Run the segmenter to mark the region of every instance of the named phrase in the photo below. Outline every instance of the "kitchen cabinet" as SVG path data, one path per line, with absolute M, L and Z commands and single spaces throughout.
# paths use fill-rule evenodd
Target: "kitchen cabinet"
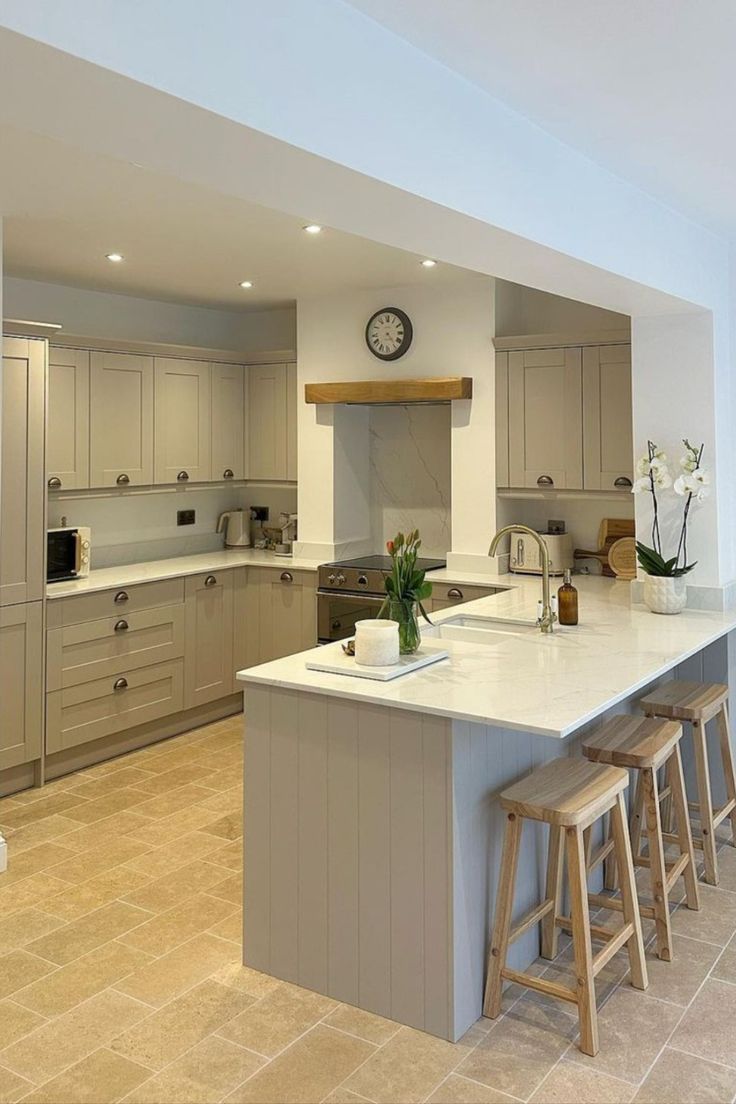
M 208 362 L 171 358 L 157 358 L 155 359 L 154 422 L 154 481 L 159 484 L 209 481 L 211 472 L 211 368 Z
M 258 620 L 259 602 L 258 573 L 263 569 L 240 567 L 232 570 L 234 619 L 233 634 L 233 672 L 232 691 L 237 693 L 242 692 L 242 684 L 238 682 L 235 676 L 238 671 L 258 664 L 260 660 L 259 624 Z
M 2 703 L 2 722 L 0 726 L 0 771 L 36 760 L 41 756 L 43 732 L 43 664 L 42 603 L 38 601 L 0 608 L 0 699 Z
M 246 453 L 245 438 L 245 370 L 243 365 L 214 363 L 211 367 L 211 477 L 213 481 L 245 478 Z
M 496 422 L 495 446 L 496 462 L 496 485 L 500 488 L 506 488 L 510 486 L 509 471 L 509 392 L 508 369 L 508 351 L 498 351 L 495 357 L 495 388 Z
M 92 352 L 90 366 L 90 486 L 95 487 L 146 485 L 153 483 L 153 418 L 154 374 L 153 357 L 122 353 Z
M 49 350 L 46 464 L 47 482 L 50 489 L 83 489 L 89 487 L 89 414 L 90 356 L 87 350 L 51 346 Z
M 430 598 L 425 604 L 428 613 L 436 612 L 457 605 L 496 594 L 499 588 L 491 587 L 483 587 L 475 585 L 436 583 L 432 583 L 433 590 Z M 428 579 L 431 581 L 431 572 Z
M 253 480 L 295 480 L 297 457 L 297 394 L 296 365 L 290 364 L 250 365 L 248 389 L 249 458 L 248 477 Z
M 2 372 L 0 376 L 0 607 L 42 600 L 45 584 L 45 473 L 44 450 L 45 384 L 47 345 L 43 339 L 4 338 Z
M 232 693 L 233 681 L 233 603 L 234 583 L 232 570 L 225 570 L 188 577 L 185 581 L 186 632 L 185 651 L 185 709 L 220 699 Z
M 254 585 L 258 587 L 258 661 L 262 663 L 317 646 L 316 606 L 316 573 L 295 570 L 286 567 L 282 569 L 259 568 Z
M 512 487 L 538 487 L 544 489 L 583 489 L 582 410 L 581 348 L 553 348 L 510 352 L 508 356 L 509 458 L 509 480 Z
M 583 349 L 583 430 L 584 452 L 584 486 L 586 490 L 630 490 L 633 482 L 632 388 L 631 375 L 631 349 L 629 345 L 603 345 Z

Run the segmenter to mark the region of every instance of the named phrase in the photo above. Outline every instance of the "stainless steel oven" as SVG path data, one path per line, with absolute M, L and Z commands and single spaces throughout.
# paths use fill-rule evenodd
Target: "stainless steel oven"
M 318 635 L 320 644 L 349 638 L 355 634 L 355 621 L 377 617 L 384 598 L 362 594 L 336 593 L 319 591 L 317 600 L 318 618 Z

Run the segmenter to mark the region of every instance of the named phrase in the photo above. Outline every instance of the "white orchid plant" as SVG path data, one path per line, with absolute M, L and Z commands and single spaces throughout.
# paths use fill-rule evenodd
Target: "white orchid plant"
M 695 567 L 695 562 L 687 564 L 687 529 L 692 502 L 702 502 L 710 493 L 710 475 L 702 466 L 704 445 L 694 446 L 686 439 L 682 439 L 686 450 L 679 462 L 680 473 L 673 479 L 665 452 L 652 442 L 648 442 L 647 454 L 638 461 L 636 469 L 637 478 L 632 489 L 633 493 L 651 493 L 653 506 L 652 547 L 647 546 L 637 540 L 638 563 L 647 574 L 656 576 L 679 577 L 688 573 Z M 684 499 L 683 512 L 676 555 L 666 560 L 663 555 L 659 519 L 658 493 L 671 487 L 676 494 Z

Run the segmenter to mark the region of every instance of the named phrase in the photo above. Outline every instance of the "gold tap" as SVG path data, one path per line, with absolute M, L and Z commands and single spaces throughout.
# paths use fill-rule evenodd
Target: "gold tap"
M 497 531 L 491 542 L 488 554 L 490 558 L 494 556 L 501 538 L 506 535 L 518 531 L 522 531 L 531 535 L 536 541 L 539 547 L 542 567 L 542 612 L 537 622 L 542 633 L 552 633 L 557 616 L 552 610 L 550 598 L 549 567 L 549 552 L 545 541 L 539 533 L 523 524 L 516 524 L 506 526 Z

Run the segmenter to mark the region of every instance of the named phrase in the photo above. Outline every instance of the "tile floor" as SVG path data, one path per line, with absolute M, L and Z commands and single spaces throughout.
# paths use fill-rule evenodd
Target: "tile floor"
M 736 1092 L 736 849 L 721 847 L 721 887 L 703 887 L 701 913 L 675 908 L 676 962 L 667 966 L 649 954 L 650 988 L 643 994 L 626 985 L 626 959 L 620 952 L 599 977 L 601 1052 L 591 1061 L 575 1048 L 576 1020 L 567 1008 L 537 995 L 510 990 L 498 1022 L 482 1020 L 454 1045 L 241 967 L 241 718 L 229 719 L 0 802 L 0 825 L 10 841 L 11 867 L 0 879 L 0 1100 L 61 1104 L 207 1104 L 211 1102 L 411 1102 L 499 1104 L 506 1102 L 733 1102 Z M 537 964 L 559 978 L 569 970 L 569 947 L 563 947 L 558 962 Z

